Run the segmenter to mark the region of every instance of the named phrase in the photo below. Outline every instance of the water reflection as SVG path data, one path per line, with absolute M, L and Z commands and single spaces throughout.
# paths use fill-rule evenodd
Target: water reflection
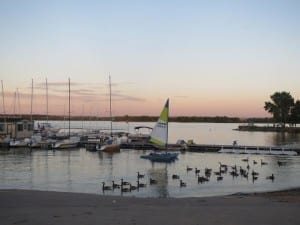
M 168 179 L 167 164 L 164 165 L 163 168 L 155 168 L 153 163 L 153 167 L 149 169 L 148 170 L 148 177 L 153 179 L 157 181 L 157 184 L 155 184 L 151 185 L 151 186 L 153 193 L 157 193 L 155 195 L 159 197 L 167 197 L 169 196 L 168 187 Z

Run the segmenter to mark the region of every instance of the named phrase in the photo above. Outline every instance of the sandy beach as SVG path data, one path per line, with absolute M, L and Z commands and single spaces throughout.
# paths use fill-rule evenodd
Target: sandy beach
M 146 198 L 103 196 L 88 194 L 25 190 L 0 190 L 0 217 L 1 225 L 10 225 L 14 224 L 29 225 L 67 224 L 80 225 L 98 224 L 147 225 L 157 224 L 172 225 L 183 225 L 218 224 L 226 225 L 227 224 L 257 225 L 262 224 L 278 225 L 287 224 L 300 224 L 299 210 L 300 208 L 300 189 L 296 189 L 286 191 L 252 194 L 245 194 L 217 197 L 193 198 Z

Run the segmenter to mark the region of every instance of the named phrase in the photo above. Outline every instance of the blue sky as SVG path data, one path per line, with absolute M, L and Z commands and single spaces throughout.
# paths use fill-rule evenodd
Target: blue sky
M 59 102 L 54 99 L 65 96 L 65 87 L 59 91 L 60 84 L 65 83 L 71 77 L 74 100 L 72 105 L 74 114 L 80 114 L 84 105 L 86 113 L 105 115 L 107 113 L 108 73 L 112 76 L 113 84 L 114 114 L 142 115 L 146 114 L 157 115 L 164 103 L 166 98 L 170 97 L 171 115 L 221 115 L 246 117 L 251 116 L 266 116 L 263 105 L 275 91 L 288 91 L 296 98 L 300 99 L 300 63 L 300 1 L 205 1 L 0 1 L 0 76 L 4 83 L 7 105 L 7 110 L 11 109 L 13 92 L 18 88 L 23 97 L 22 101 L 24 112 L 28 111 L 28 98 L 32 77 L 35 85 L 35 112 L 43 112 L 44 105 L 42 96 L 43 92 L 41 84 L 48 78 L 53 113 L 61 113 L 65 101 Z

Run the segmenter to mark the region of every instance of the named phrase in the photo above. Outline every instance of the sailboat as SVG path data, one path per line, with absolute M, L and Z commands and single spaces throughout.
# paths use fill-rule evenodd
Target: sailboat
M 105 139 L 104 143 L 101 144 L 103 145 L 96 146 L 97 151 L 109 152 L 111 153 L 116 152 L 120 152 L 120 143 L 119 138 L 113 136 L 112 129 L 112 111 L 111 90 L 111 78 L 109 74 L 109 79 L 110 101 L 110 135 L 109 137 L 105 137 Z
M 166 152 L 162 153 L 151 153 L 147 155 L 142 155 L 141 158 L 148 159 L 154 162 L 172 162 L 177 159 L 179 153 L 171 153 L 167 152 L 168 136 L 168 129 L 169 109 L 169 100 L 168 98 L 161 113 L 159 118 L 152 131 L 151 134 L 150 142 L 151 142 L 157 145 L 165 148 Z
M 69 123 L 68 134 L 68 138 L 60 141 L 55 142 L 52 147 L 54 149 L 66 149 L 73 148 L 77 147 L 80 141 L 80 137 L 76 136 L 72 136 L 71 138 L 70 129 L 70 96 L 70 78 L 68 79 L 69 93 Z

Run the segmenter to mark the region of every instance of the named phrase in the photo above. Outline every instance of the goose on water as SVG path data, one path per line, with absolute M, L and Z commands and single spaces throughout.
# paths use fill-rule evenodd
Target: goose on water
M 186 187 L 186 183 L 181 180 L 180 181 L 180 187 Z
M 112 190 L 112 187 L 110 186 L 105 186 L 105 182 L 102 182 L 102 188 L 103 192 L 105 190 Z

